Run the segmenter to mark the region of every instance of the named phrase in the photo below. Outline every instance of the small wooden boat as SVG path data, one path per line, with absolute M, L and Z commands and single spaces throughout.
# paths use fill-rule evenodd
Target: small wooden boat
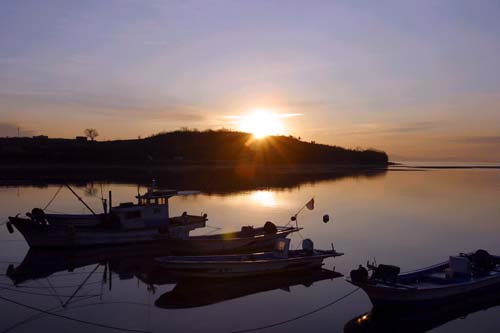
M 290 240 L 285 238 L 277 240 L 274 251 L 250 254 L 217 255 L 213 256 L 168 256 L 156 259 L 158 265 L 163 268 L 171 270 L 172 273 L 180 276 L 217 277 L 229 277 L 266 274 L 281 272 L 290 272 L 321 268 L 324 259 L 344 255 L 334 250 L 316 250 L 312 248 L 312 241 L 308 240 L 304 240 L 302 250 L 289 250 Z
M 372 272 L 369 277 L 368 270 L 360 265 L 358 269 L 351 271 L 349 282 L 363 289 L 367 294 L 375 307 L 393 307 L 410 306 L 408 307 L 426 306 L 430 304 L 446 302 L 451 299 L 463 297 L 467 295 L 473 295 L 478 292 L 500 287 L 500 257 L 491 255 L 487 251 L 479 250 L 473 253 L 451 256 L 448 261 L 426 268 L 403 274 L 399 273 L 399 267 L 387 265 L 368 265 Z

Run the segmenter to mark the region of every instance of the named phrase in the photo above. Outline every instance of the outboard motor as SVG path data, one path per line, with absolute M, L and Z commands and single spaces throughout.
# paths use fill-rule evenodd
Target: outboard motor
M 357 283 L 362 284 L 367 282 L 368 280 L 368 270 L 364 267 L 361 265 L 359 265 L 358 269 L 352 270 L 350 273 L 350 277 L 353 283 Z
M 397 278 L 400 272 L 400 267 L 397 266 L 380 264 L 375 269 L 372 275 L 373 280 L 374 279 L 378 279 L 393 284 L 397 282 Z
M 491 256 L 486 250 L 480 249 L 473 253 L 470 259 L 472 263 L 474 271 L 475 270 L 481 272 L 486 272 L 490 271 L 493 267 L 493 261 Z
M 272 222 L 271 221 L 267 221 L 264 226 L 264 232 L 267 234 L 275 234 L 277 233 L 277 229 L 276 225 Z
M 312 255 L 314 252 L 314 244 L 312 240 L 310 239 L 304 239 L 302 242 L 302 248 L 307 255 Z

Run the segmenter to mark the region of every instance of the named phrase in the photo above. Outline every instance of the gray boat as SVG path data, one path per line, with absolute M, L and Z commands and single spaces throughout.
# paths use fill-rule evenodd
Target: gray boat
M 276 241 L 275 249 L 271 252 L 265 252 L 249 254 L 216 255 L 206 256 L 168 256 L 155 259 L 157 263 L 162 268 L 170 270 L 173 274 L 178 276 L 201 277 L 212 277 L 216 278 L 225 277 L 231 277 L 267 274 L 285 272 L 294 272 L 321 268 L 324 259 L 344 255 L 332 248 L 331 250 L 317 250 L 313 248 L 313 242 L 307 239 L 303 241 L 303 250 L 289 250 L 290 239 L 283 238 Z

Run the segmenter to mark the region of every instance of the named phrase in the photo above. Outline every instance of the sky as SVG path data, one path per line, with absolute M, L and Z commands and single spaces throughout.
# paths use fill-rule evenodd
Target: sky
M 355 148 L 375 148 L 386 151 L 392 160 L 471 161 L 500 162 L 500 1 L 495 1 L 236 1 L 178 1 L 138 0 L 36 1 L 1 0 L 0 5 L 0 136 L 16 136 L 18 127 L 22 136 L 43 135 L 73 138 L 89 127 L 99 129 L 99 140 L 135 138 L 185 127 L 201 129 L 235 128 L 235 121 L 256 109 L 263 109 L 281 115 L 283 134 L 296 136 L 304 140 Z

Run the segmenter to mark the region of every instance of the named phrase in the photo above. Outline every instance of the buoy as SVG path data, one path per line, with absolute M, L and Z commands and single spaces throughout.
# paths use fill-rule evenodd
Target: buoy
M 330 219 L 330 218 L 328 214 L 324 214 L 326 215 L 323 215 L 323 221 L 324 223 L 328 223 Z
M 11 223 L 12 222 L 7 222 L 6 225 L 8 230 L 10 234 L 14 233 L 14 229 Z

